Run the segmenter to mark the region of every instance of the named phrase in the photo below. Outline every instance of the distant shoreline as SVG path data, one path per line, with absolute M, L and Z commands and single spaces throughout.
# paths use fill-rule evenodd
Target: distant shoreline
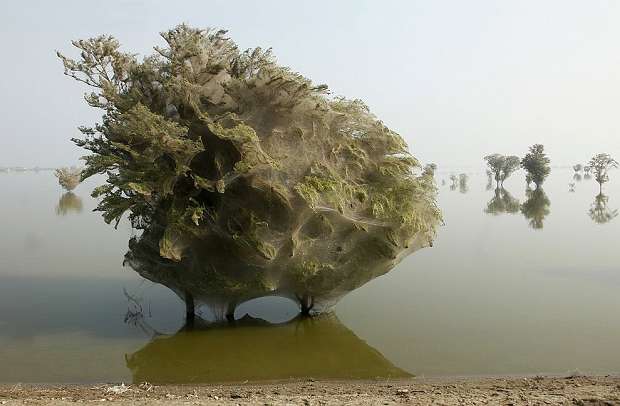
M 0 384 L 0 404 L 13 405 L 29 404 L 44 405 L 82 404 L 98 401 L 116 405 L 151 404 L 179 405 L 184 404 L 212 405 L 229 404 L 269 404 L 273 405 L 288 404 L 366 404 L 479 404 L 485 403 L 496 404 L 620 404 L 620 376 L 597 376 L 551 377 L 530 376 L 526 377 L 449 378 L 416 378 L 400 380 L 358 381 L 316 381 L 312 380 L 279 382 L 152 386 L 148 384 L 122 386 L 118 384 L 78 385 Z
M 33 172 L 48 171 L 52 171 L 56 169 L 57 168 L 44 167 L 46 168 L 38 167 L 34 167 L 30 168 L 26 167 L 0 167 L 0 173 L 21 172 Z

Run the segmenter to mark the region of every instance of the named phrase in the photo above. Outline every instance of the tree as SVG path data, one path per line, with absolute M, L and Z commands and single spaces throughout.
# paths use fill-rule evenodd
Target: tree
M 467 183 L 469 178 L 467 174 L 463 173 L 461 173 L 458 178 L 459 184 L 459 189 L 460 193 L 467 193 L 469 189 Z
M 451 182 L 450 189 L 452 191 L 456 190 L 456 189 L 458 186 L 459 181 L 459 177 L 457 175 L 453 174 L 451 174 L 450 177 Z
M 544 152 L 544 146 L 540 144 L 535 144 L 529 148 L 529 151 L 520 162 L 521 166 L 527 173 L 532 182 L 534 182 L 537 188 L 542 184 L 550 172 L 549 159 Z
M 430 163 L 426 165 L 425 164 L 423 171 L 424 174 L 427 174 L 434 177 L 435 173 L 437 169 L 437 165 L 434 163 Z
M 602 185 L 609 180 L 608 171 L 614 168 L 618 168 L 618 162 L 614 159 L 608 154 L 604 153 L 601 153 L 594 156 L 589 162 L 589 166 L 594 173 L 595 180 L 599 183 L 599 194 L 602 194 Z
M 573 166 L 574 171 L 577 173 L 581 172 L 584 169 L 582 165 L 581 164 L 577 164 Z
M 67 191 L 71 191 L 77 187 L 81 181 L 81 169 L 73 167 L 69 168 L 67 167 L 63 167 L 55 170 L 54 174 L 58 179 L 59 184 Z
M 497 186 L 503 186 L 503 182 L 517 169 L 519 168 L 520 161 L 518 157 L 514 156 L 505 156 L 497 153 L 483 157 L 494 176 Z
M 493 172 L 488 169 L 486 171 L 487 181 L 486 188 L 484 188 L 488 191 L 492 189 L 493 187 Z
M 278 65 L 270 50 L 256 49 L 240 51 L 224 30 L 201 30 L 182 25 L 161 34 L 166 46 L 155 48 L 155 53 L 143 59 L 121 50 L 119 42 L 108 35 L 72 42 L 79 52 L 78 60 L 59 54 L 66 74 L 92 88 L 85 98 L 89 105 L 103 110 L 103 120 L 94 126 L 80 127 L 83 137 L 73 141 L 89 152 L 82 178 L 103 174 L 107 180 L 92 192 L 100 201 L 98 208 L 106 222 L 118 224 L 124 213 L 149 245 L 156 249 L 165 269 L 181 263 L 180 269 L 194 269 L 181 284 L 182 270 L 168 279 L 148 273 L 153 280 L 162 280 L 188 303 L 188 314 L 194 300 L 207 301 L 210 294 L 225 292 L 232 296 L 246 285 L 257 295 L 277 291 L 299 299 L 302 309 L 322 291 L 343 292 L 342 286 L 354 278 L 363 258 L 383 274 L 408 253 L 431 244 L 442 216 L 436 204 L 437 189 L 433 178 L 409 152 L 403 138 L 379 121 L 362 101 L 329 96 L 327 85 L 318 85 L 288 68 Z

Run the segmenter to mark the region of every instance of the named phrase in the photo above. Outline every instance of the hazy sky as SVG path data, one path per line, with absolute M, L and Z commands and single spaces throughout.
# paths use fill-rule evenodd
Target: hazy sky
M 0 66 L 0 166 L 53 166 L 77 164 L 82 152 L 68 140 L 78 134 L 76 126 L 94 122 L 101 114 L 88 108 L 82 98 L 84 87 L 64 76 L 54 51 L 58 49 L 73 56 L 69 40 L 113 33 L 130 52 L 150 53 L 153 45 L 162 43 L 158 33 L 184 21 L 197 27 L 224 27 L 242 49 L 255 46 L 272 47 L 278 60 L 318 82 L 328 84 L 336 94 L 363 99 L 386 124 L 403 135 L 415 157 L 449 166 L 481 165 L 481 156 L 494 152 L 522 155 L 529 144 L 544 143 L 555 165 L 586 161 L 594 152 L 607 151 L 620 158 L 620 2 L 613 0 L 509 0 L 307 1 L 123 0 L 111 1 L 67 0 L 3 0 L 0 6 L 0 45 L 3 57 Z

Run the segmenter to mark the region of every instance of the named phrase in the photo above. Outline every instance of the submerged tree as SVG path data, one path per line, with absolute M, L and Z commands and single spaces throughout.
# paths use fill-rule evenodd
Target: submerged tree
M 493 172 L 488 169 L 486 171 L 487 180 L 486 189 L 488 191 L 492 189 L 493 189 Z
M 428 174 L 432 176 L 434 176 L 437 169 L 437 165 L 434 163 L 430 163 L 426 165 L 425 164 L 423 171 L 424 174 Z
M 520 162 L 521 167 L 527 172 L 527 175 L 532 182 L 534 182 L 537 188 L 542 184 L 550 172 L 549 159 L 544 152 L 544 146 L 541 144 L 534 144 L 529 149 L 529 151 Z
M 600 224 L 604 224 L 609 222 L 619 215 L 617 209 L 612 210 L 608 208 L 608 204 L 609 198 L 605 195 L 603 193 L 599 193 L 592 204 L 589 210 L 589 216 L 595 223 Z
M 487 204 L 485 211 L 485 213 L 494 215 L 498 215 L 506 213 L 510 214 L 514 214 L 519 212 L 520 207 L 520 203 L 518 199 L 514 198 L 507 190 L 501 187 L 497 187 L 494 192 L 494 196 Z
M 609 180 L 608 173 L 609 170 L 618 167 L 618 162 L 608 154 L 602 153 L 594 156 L 589 162 L 589 166 L 594 173 L 595 179 L 599 184 L 599 194 L 602 194 L 602 185 Z
M 283 290 L 297 297 L 304 313 L 311 309 L 318 290 L 345 283 L 347 277 L 367 259 L 384 272 L 413 250 L 431 244 L 441 214 L 436 205 L 436 187 L 433 178 L 408 151 L 405 141 L 376 118 L 362 101 L 329 96 L 328 88 L 277 64 L 270 50 L 254 49 L 241 52 L 224 31 L 200 30 L 181 25 L 162 34 L 166 46 L 155 48 L 156 53 L 139 61 L 134 54 L 123 52 L 115 38 L 105 36 L 72 42 L 81 54 L 76 61 L 60 54 L 67 75 L 93 88 L 86 98 L 89 105 L 104 110 L 103 121 L 93 127 L 81 127 L 82 137 L 73 142 L 90 151 L 82 178 L 100 174 L 108 176 L 105 184 L 96 188 L 92 195 L 101 199 L 98 209 L 106 222 L 118 223 L 125 212 L 133 227 L 144 231 L 138 240 L 159 254 L 162 270 L 195 267 L 193 284 L 195 291 L 182 292 L 184 274 L 150 275 L 165 281 L 190 304 L 217 287 L 232 293 L 241 286 L 252 286 L 255 294 Z
M 459 184 L 459 189 L 460 193 L 467 193 L 469 189 L 467 183 L 469 178 L 467 174 L 463 173 L 461 173 L 458 178 Z
M 458 176 L 454 174 L 451 174 L 450 177 L 451 184 L 450 186 L 450 190 L 452 191 L 456 190 L 458 186 L 459 180 Z
M 55 169 L 54 174 L 58 179 L 59 185 L 69 192 L 77 187 L 81 181 L 81 169 L 73 167 L 70 168 L 66 167 Z
M 520 161 L 518 157 L 514 156 L 507 156 L 499 154 L 493 154 L 484 157 L 485 162 L 486 161 L 490 171 L 494 174 L 494 178 L 496 182 L 497 186 L 503 186 L 503 182 L 516 170 L 519 168 Z
M 535 189 L 526 189 L 526 195 L 527 199 L 521 206 L 521 212 L 529 222 L 530 226 L 535 229 L 543 229 L 543 222 L 545 218 L 550 212 L 550 201 L 542 187 L 538 187 Z

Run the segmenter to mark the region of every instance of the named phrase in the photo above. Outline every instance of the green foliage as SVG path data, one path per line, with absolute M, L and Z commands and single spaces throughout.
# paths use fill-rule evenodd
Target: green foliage
M 536 184 L 537 188 L 541 185 L 549 174 L 551 170 L 549 164 L 550 164 L 550 160 L 544 152 L 544 146 L 540 144 L 535 144 L 529 148 L 529 153 L 527 153 L 520 163 L 522 168 L 526 171 L 529 179 Z
M 346 254 L 332 255 L 333 249 L 343 238 L 376 247 L 395 246 L 396 251 L 431 241 L 442 216 L 435 202 L 437 192 L 431 169 L 423 170 L 400 136 L 377 119 L 362 101 L 330 96 L 326 85 L 314 85 L 309 79 L 277 64 L 270 50 L 257 49 L 240 51 L 225 31 L 195 29 L 182 25 L 161 34 L 166 44 L 155 48 L 156 53 L 140 60 L 134 54 L 123 52 L 115 38 L 104 36 L 72 42 L 81 54 L 77 60 L 59 54 L 67 75 L 93 88 L 85 97 L 88 104 L 103 111 L 102 123 L 80 129 L 84 137 L 73 141 L 90 152 L 82 178 L 104 174 L 107 182 L 94 190 L 104 221 L 118 223 L 126 213 L 133 227 L 147 231 L 150 239 L 156 238 L 160 256 L 178 263 L 195 257 L 197 251 L 223 246 L 242 259 L 243 266 L 255 269 L 303 269 L 310 259 L 322 264 L 319 270 L 341 269 Z M 328 215 L 335 227 L 320 229 L 327 234 L 311 238 L 302 232 L 320 214 Z M 232 278 L 233 271 L 207 269 L 223 278 Z M 386 252 L 378 247 L 371 252 Z
M 484 159 L 487 163 L 489 170 L 494 174 L 494 178 L 498 185 L 503 185 L 503 183 L 515 170 L 519 168 L 520 161 L 518 157 L 514 156 L 507 156 L 495 153 L 491 155 L 485 156 Z
M 618 167 L 619 163 L 608 154 L 602 153 L 596 155 L 590 160 L 589 164 L 590 170 L 594 172 L 595 179 L 599 184 L 601 191 L 602 189 L 602 184 L 607 182 L 609 179 L 608 172 L 612 169 Z
M 81 169 L 73 167 L 69 168 L 64 166 L 63 168 L 59 168 L 54 171 L 54 174 L 57 178 L 60 185 L 64 189 L 69 192 L 77 187 L 81 181 Z

